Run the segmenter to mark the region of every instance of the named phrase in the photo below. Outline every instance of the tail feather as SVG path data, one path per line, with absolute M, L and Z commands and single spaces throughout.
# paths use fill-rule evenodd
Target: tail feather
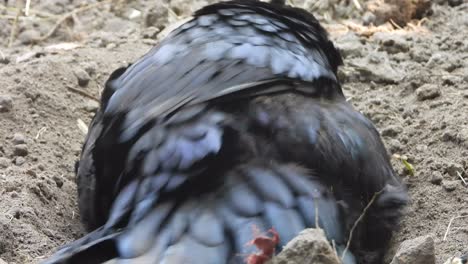
M 237 168 L 226 175 L 226 181 L 217 191 L 197 197 L 188 195 L 179 203 L 160 201 L 157 205 L 150 208 L 148 213 L 138 222 L 128 221 L 124 227 L 118 227 L 107 224 L 60 251 L 46 263 L 98 263 L 113 260 L 117 263 L 243 263 L 247 256 L 256 252 L 255 246 L 248 243 L 256 236 L 253 227 L 264 233 L 273 226 L 279 236 L 276 252 L 280 251 L 284 245 L 306 227 L 314 227 L 318 224 L 339 249 L 345 246 L 342 216 L 333 196 L 321 182 L 293 166 L 264 164 L 256 163 Z M 116 211 L 126 207 L 114 204 L 111 215 L 120 215 Z M 355 263 L 354 258 L 351 254 L 345 264 Z M 128 188 L 120 194 L 127 197 L 132 188 Z M 116 202 L 126 203 L 129 199 L 119 197 Z M 108 222 L 120 222 L 111 217 Z

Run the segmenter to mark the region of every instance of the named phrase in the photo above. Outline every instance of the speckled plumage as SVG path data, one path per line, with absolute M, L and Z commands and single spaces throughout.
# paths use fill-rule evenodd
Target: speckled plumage
M 273 227 L 278 231 L 280 239 L 279 249 L 304 228 L 319 225 L 340 252 L 344 249 L 351 226 L 376 192 L 381 192 L 356 232 L 351 249 L 346 256 L 344 263 L 379 263 L 401 214 L 400 210 L 407 202 L 406 192 L 392 168 L 378 133 L 371 122 L 346 102 L 337 77 L 337 68 L 342 63 L 340 55 L 314 17 L 300 9 L 248 0 L 218 3 L 196 11 L 193 19 L 183 24 L 133 65 L 117 70 L 110 76 L 102 97 L 102 105 L 91 124 L 77 171 L 80 213 L 90 234 L 58 251 L 47 263 L 100 263 L 111 259 L 121 263 L 239 263 L 255 249 L 245 245 L 252 237 L 252 224 L 263 230 Z

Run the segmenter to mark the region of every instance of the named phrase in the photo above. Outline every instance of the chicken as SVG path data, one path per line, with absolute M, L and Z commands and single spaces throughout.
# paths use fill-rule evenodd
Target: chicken
M 351 228 L 367 205 L 373 201 L 354 231 L 350 249 L 344 256 L 343 263 L 379 263 L 408 200 L 406 190 L 392 168 L 385 148 L 374 125 L 346 101 L 336 72 L 343 59 L 317 20 L 306 11 L 276 3 L 267 3 L 251 0 L 238 0 L 209 5 L 195 12 L 192 19 L 173 31 L 160 43 L 132 65 L 114 71 L 106 83 L 99 110 L 92 120 L 77 169 L 77 178 L 80 214 L 89 234 L 59 250 L 45 263 L 101 263 L 111 260 L 121 263 L 242 263 L 256 252 L 253 226 L 263 233 L 274 230 L 274 242 L 263 248 L 264 256 L 279 252 L 284 245 L 306 227 L 321 227 L 341 257 L 349 238 Z

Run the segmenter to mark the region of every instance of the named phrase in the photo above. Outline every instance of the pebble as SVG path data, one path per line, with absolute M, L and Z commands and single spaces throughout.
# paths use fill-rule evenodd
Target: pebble
M 418 100 L 421 101 L 434 99 L 440 96 L 440 91 L 437 85 L 435 84 L 424 84 L 416 90 L 416 95 Z
M 75 76 L 77 77 L 78 83 L 79 86 L 83 87 L 87 86 L 91 78 L 90 77 L 88 73 L 84 70 L 80 68 L 74 71 Z
M 38 31 L 33 29 L 29 29 L 22 32 L 18 35 L 18 40 L 23 44 L 27 45 L 32 44 L 36 42 L 41 38 L 41 33 Z
M 434 241 L 431 236 L 422 236 L 416 238 L 404 241 L 401 243 L 395 255 L 390 264 L 435 264 L 435 254 Z
M 93 100 L 87 100 L 85 103 L 84 108 L 86 111 L 91 112 L 96 112 L 99 107 L 99 103 Z
M 0 259 L 0 264 L 8 264 L 6 261 L 1 258 Z
M 440 171 L 435 171 L 432 175 L 430 182 L 433 184 L 438 185 L 440 185 L 442 183 L 443 179 L 442 173 L 438 172 Z
M 9 95 L 0 95 L 0 113 L 3 112 L 8 112 L 12 110 L 13 106 L 13 100 L 11 96 Z
M 275 258 L 274 263 L 303 263 L 306 258 L 309 263 L 324 264 L 335 264 L 342 263 L 326 238 L 322 229 L 305 229 L 289 242 L 286 245 L 280 253 Z M 354 260 L 348 255 L 346 255 L 343 262 L 348 263 L 354 263 Z
M 444 189 L 448 192 L 451 192 L 455 190 L 459 184 L 458 180 L 451 180 L 449 181 L 444 181 L 443 184 Z
M 9 159 L 4 157 L 0 157 L 0 168 L 5 168 L 9 167 L 9 166 L 11 163 Z
M 19 166 L 20 166 L 26 162 L 26 159 L 23 157 L 16 157 L 15 162 L 16 165 Z
M 25 144 L 26 142 L 26 138 L 23 134 L 19 133 L 15 133 L 12 140 L 14 145 L 16 145 Z

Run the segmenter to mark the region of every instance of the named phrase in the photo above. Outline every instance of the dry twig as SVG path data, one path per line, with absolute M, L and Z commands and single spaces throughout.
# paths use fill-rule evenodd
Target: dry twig
M 91 9 L 96 8 L 109 3 L 113 1 L 111 0 L 104 0 L 104 1 L 86 5 L 82 7 L 75 9 L 72 11 L 62 16 L 49 31 L 47 34 L 38 39 L 38 42 L 46 40 L 54 34 L 63 22 L 64 23 L 68 18 L 72 17 L 78 13 L 86 11 Z
M 94 96 L 87 93 L 81 90 L 73 88 L 74 87 L 67 86 L 67 89 L 71 91 L 76 93 L 93 100 L 99 102 L 100 102 L 100 100 Z
M 451 218 L 447 227 L 447 229 L 444 235 L 443 240 L 444 241 L 446 240 L 452 224 L 454 220 L 461 218 L 467 218 L 468 216 L 468 215 L 463 215 L 461 216 L 453 217 Z
M 21 14 L 22 10 L 21 6 L 18 6 L 17 9 L 16 15 L 13 21 L 13 23 L 11 29 L 8 43 L 8 47 L 10 47 L 12 46 L 15 39 L 15 36 L 17 31 L 18 25 L 18 21 Z

